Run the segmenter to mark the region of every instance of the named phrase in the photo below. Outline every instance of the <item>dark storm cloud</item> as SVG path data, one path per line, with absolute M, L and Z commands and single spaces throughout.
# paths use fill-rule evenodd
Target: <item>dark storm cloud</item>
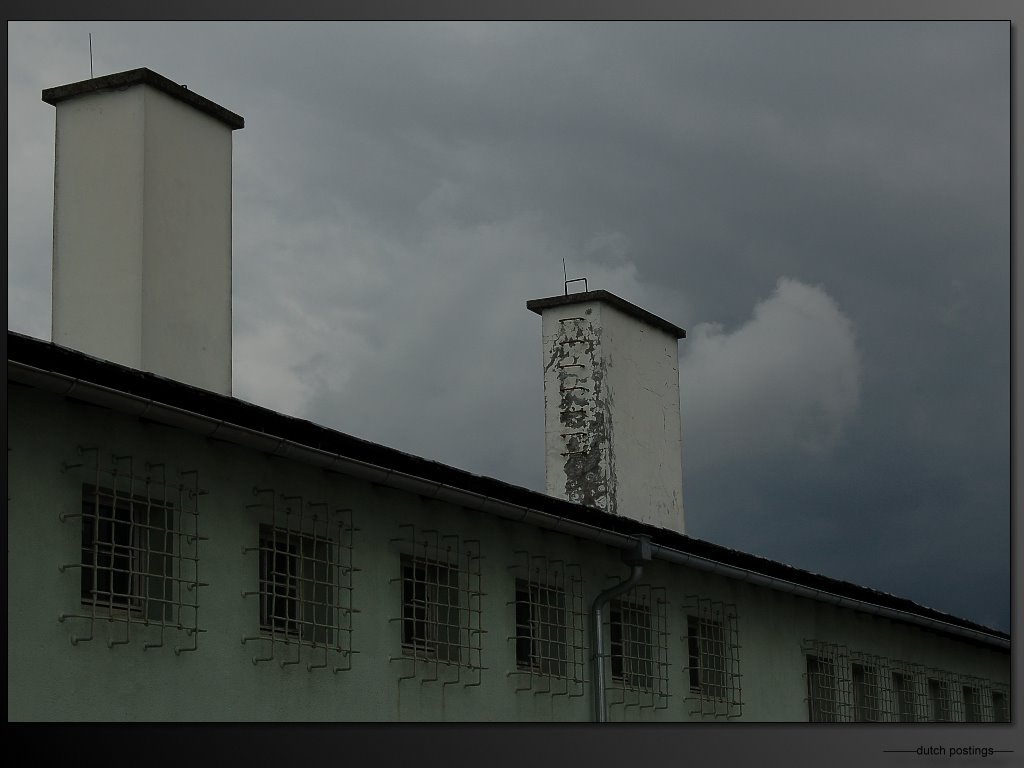
M 895 23 L 370 24 L 338 23 L 12 24 L 9 29 L 9 327 L 47 335 L 53 108 L 38 101 L 40 89 L 84 78 L 86 34 L 93 31 L 99 74 L 146 65 L 246 116 L 247 128 L 235 134 L 234 281 L 236 395 L 400 448 L 535 488 L 544 488 L 539 319 L 525 310 L 525 300 L 562 292 L 562 266 L 689 329 L 681 348 L 685 508 L 690 534 L 881 589 L 1005 629 L 1009 628 L 1009 289 L 1009 28 L 1005 23 Z

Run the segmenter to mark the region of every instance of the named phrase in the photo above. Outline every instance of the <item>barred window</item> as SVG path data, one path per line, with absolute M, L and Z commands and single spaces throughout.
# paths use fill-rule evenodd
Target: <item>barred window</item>
M 335 613 L 334 543 L 327 539 L 320 539 L 296 531 L 264 524 L 260 526 L 259 547 L 260 627 L 262 631 L 288 636 L 313 643 L 330 644 L 334 642 Z
M 566 595 L 564 590 L 516 578 L 515 585 L 516 628 L 516 663 L 518 669 L 559 677 L 566 677 L 568 657 Z
M 930 676 L 927 681 L 928 711 L 928 720 L 934 722 L 946 722 L 954 720 L 951 685 L 948 680 Z
M 652 690 L 654 677 L 654 640 L 652 628 L 652 614 L 649 606 L 618 601 L 613 601 L 610 612 L 610 652 L 612 679 L 625 685 L 643 690 Z
M 259 632 L 242 638 L 243 644 L 253 642 L 261 651 L 253 657 L 253 663 L 278 661 L 283 668 L 304 663 L 307 671 L 326 669 L 336 672 L 351 670 L 352 654 L 352 615 L 356 612 L 352 605 L 354 567 L 352 560 L 354 528 L 350 509 L 332 505 L 325 501 L 306 501 L 303 497 L 280 494 L 272 489 L 254 488 L 253 492 L 260 501 L 247 507 L 266 521 L 253 526 L 253 546 L 243 546 L 243 555 L 255 555 L 252 589 L 242 593 L 245 598 L 256 598 L 253 620 Z
M 640 583 L 618 598 L 609 602 L 607 623 L 609 640 L 606 667 L 607 675 L 605 684 L 610 717 L 628 718 L 629 710 L 655 710 L 667 708 L 669 699 L 668 623 L 666 589 Z
M 397 569 L 391 583 L 396 584 L 395 606 L 398 610 L 388 620 L 397 624 L 400 653 L 389 656 L 389 661 L 400 665 L 399 681 L 416 679 L 421 683 L 440 682 L 442 687 L 455 684 L 478 686 L 482 670 L 482 603 L 480 542 L 476 539 L 462 539 L 458 534 L 445 534 L 435 529 L 421 529 L 411 523 L 401 523 L 398 527 L 402 534 L 390 541 L 398 547 Z
M 587 655 L 584 642 L 585 619 L 582 583 L 579 565 L 551 559 L 525 550 L 516 550 L 514 563 L 508 567 L 514 574 L 513 591 L 508 602 L 515 624 L 515 632 L 507 639 L 514 644 L 515 668 L 509 674 L 517 679 L 516 691 L 574 698 L 583 696 Z
M 298 570 L 296 545 L 287 543 L 287 531 L 261 525 L 259 542 L 260 630 L 298 635 Z M 281 540 L 278 544 L 278 533 Z
M 81 494 L 70 510 L 62 510 L 60 520 L 76 526 L 74 561 L 59 563 L 59 572 L 76 571 L 75 608 L 59 614 L 59 621 L 72 623 L 71 644 L 95 640 L 97 630 L 106 626 L 106 643 L 111 647 L 138 641 L 145 649 L 171 647 L 176 654 L 197 650 L 198 644 L 198 607 L 200 587 L 207 586 L 198 579 L 199 545 L 205 538 L 198 533 L 198 498 L 205 492 L 199 489 L 196 471 L 174 472 L 164 465 L 138 461 L 131 455 L 107 453 L 96 447 L 79 447 L 77 460 L 63 464 L 64 471 L 81 477 Z
M 880 720 L 880 698 L 878 666 L 859 663 L 852 663 L 851 671 L 854 711 L 854 720 L 860 722 L 875 722 Z
M 998 722 L 1009 722 L 1009 712 L 1007 696 L 1003 691 L 994 690 L 991 694 L 993 721 Z
M 982 708 L 981 693 L 979 688 L 969 685 L 962 686 L 963 703 L 966 722 L 982 722 Z
M 725 629 L 720 621 L 702 620 L 696 616 L 687 616 L 688 640 L 688 667 L 690 691 L 710 699 L 722 699 L 727 697 L 727 648 L 725 638 Z
M 806 660 L 807 670 L 807 690 L 810 722 L 838 722 L 838 694 L 835 663 L 831 659 L 808 655 Z
M 685 671 L 688 679 L 688 692 L 686 697 L 691 715 L 734 718 L 742 715 L 741 677 L 739 667 L 738 620 L 735 605 L 688 594 L 685 609 L 687 633 L 683 638 L 686 644 L 687 662 Z
M 845 646 L 821 641 L 805 641 L 804 649 L 806 657 L 806 685 L 809 722 L 843 722 L 851 719 L 851 690 L 849 651 Z
M 894 671 L 892 675 L 892 687 L 895 703 L 895 717 L 900 722 L 912 722 L 916 721 L 914 682 L 911 673 Z
M 458 568 L 446 563 L 403 555 L 401 562 L 402 600 L 402 646 L 404 654 L 419 658 L 457 664 L 460 660 L 461 638 L 459 572 Z
M 82 556 L 81 575 L 81 596 L 83 605 L 131 611 L 147 619 L 162 620 L 168 615 L 171 601 L 170 558 L 173 554 L 173 504 L 155 502 L 144 498 L 120 495 L 115 490 L 86 485 L 83 489 L 83 501 L 81 535 Z

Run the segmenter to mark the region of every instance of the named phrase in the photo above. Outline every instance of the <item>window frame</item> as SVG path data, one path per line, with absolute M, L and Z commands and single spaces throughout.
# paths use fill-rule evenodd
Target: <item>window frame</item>
M 894 711 L 893 716 L 897 722 L 918 722 L 915 689 L 915 681 L 913 673 L 904 669 L 892 669 L 890 679 L 893 695 Z
M 157 501 L 137 494 L 118 493 L 116 489 L 84 483 L 82 487 L 82 508 L 80 532 L 80 566 L 79 595 L 81 605 L 106 615 L 164 622 L 171 611 L 174 585 L 173 562 L 176 555 L 174 521 L 177 506 L 170 500 Z M 163 566 L 154 572 L 153 563 L 162 560 Z M 153 524 L 156 514 L 162 518 L 163 525 Z M 107 586 L 105 590 L 98 587 L 98 582 Z M 115 561 L 119 561 L 121 568 L 114 568 Z M 165 547 L 158 547 L 161 538 Z
M 818 653 L 806 653 L 806 663 L 808 714 L 809 722 L 824 722 L 831 723 L 843 721 L 839 710 L 840 702 L 840 693 L 837 672 L 837 661 L 834 657 Z M 831 705 L 827 710 L 824 705 Z M 822 685 L 823 681 L 829 684 Z
M 993 689 L 990 693 L 992 717 L 993 722 L 1002 722 L 1006 723 L 1010 722 L 1009 696 L 1008 691 L 1001 689 Z
M 983 722 L 982 697 L 983 690 L 981 686 L 971 682 L 965 682 L 961 686 L 964 720 L 967 722 Z
M 464 621 L 461 596 L 463 573 L 459 566 L 444 561 L 402 553 L 400 560 L 401 608 L 401 646 L 403 656 L 433 662 L 458 665 L 462 663 L 463 636 L 469 631 Z M 446 583 L 441 583 L 442 574 L 446 574 Z
M 724 619 L 704 618 L 690 612 L 687 616 L 687 642 L 689 691 L 708 701 L 717 702 L 731 702 L 729 679 L 732 650 L 727 640 L 727 631 Z M 712 664 L 712 660 L 720 660 L 720 665 Z M 707 680 L 708 675 L 713 678 L 717 676 L 718 680 Z
M 879 669 L 877 665 L 858 660 L 851 662 L 851 679 L 853 714 L 853 721 L 858 722 L 878 722 L 882 721 L 881 691 Z
M 929 722 L 954 722 L 958 720 L 956 709 L 953 699 L 954 687 L 953 681 L 947 675 L 940 673 L 931 673 L 926 676 L 927 712 Z
M 626 687 L 646 692 L 654 692 L 656 656 L 655 635 L 655 615 L 652 606 L 638 602 L 616 599 L 609 605 L 609 654 L 612 680 Z M 635 620 L 640 617 L 646 617 L 645 625 Z M 629 636 L 630 632 L 623 632 L 624 628 L 632 631 L 633 637 Z M 635 665 L 640 668 L 636 670 L 628 668 Z M 627 617 L 633 620 L 628 623 L 624 622 Z
M 341 588 L 338 579 L 335 544 L 332 539 L 269 523 L 260 523 L 258 534 L 258 571 L 259 629 L 261 634 L 285 641 L 301 642 L 319 646 L 333 647 L 337 628 L 333 613 L 342 609 L 336 602 L 336 594 Z M 277 611 L 277 603 L 283 598 L 286 607 L 283 615 Z M 276 577 L 283 572 L 283 582 Z
M 515 644 L 517 669 L 535 674 L 568 679 L 570 663 L 568 640 L 568 619 L 571 606 L 567 606 L 568 596 L 565 589 L 517 577 L 515 581 L 515 605 L 516 627 Z M 555 653 L 544 653 L 553 648 Z M 555 598 L 549 601 L 544 598 Z

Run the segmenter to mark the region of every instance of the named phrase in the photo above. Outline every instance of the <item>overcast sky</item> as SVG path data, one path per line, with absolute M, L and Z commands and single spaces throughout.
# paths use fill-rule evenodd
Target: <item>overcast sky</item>
M 247 127 L 234 133 L 234 395 L 249 401 L 471 471 L 543 491 L 543 404 L 540 318 L 526 309 L 526 300 L 562 293 L 562 267 L 688 330 L 680 348 L 684 502 L 688 535 L 898 595 L 1005 631 L 1010 627 L 1010 30 L 1009 23 L 50 23 L 8 24 L 8 327 L 49 341 L 54 109 L 40 100 L 40 90 L 89 78 L 89 32 L 96 76 L 146 66 L 245 117 Z

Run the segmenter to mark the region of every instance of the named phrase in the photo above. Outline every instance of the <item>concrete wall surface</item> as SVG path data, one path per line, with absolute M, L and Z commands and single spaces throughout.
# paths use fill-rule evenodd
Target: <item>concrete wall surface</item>
M 592 718 L 590 607 L 595 595 L 630 572 L 614 549 L 301 464 L 15 384 L 9 390 L 8 712 L 10 720 L 267 721 L 584 721 Z M 607 673 L 611 720 L 682 721 L 734 718 L 746 721 L 807 721 L 806 641 L 815 640 L 866 653 L 1008 686 L 1009 655 L 946 636 L 655 560 L 630 598 L 652 618 L 618 643 L 649 642 L 653 650 L 631 682 L 617 682 L 610 661 Z M 146 477 L 171 477 L 171 491 L 196 482 L 205 493 L 190 498 L 197 513 L 178 545 L 197 555 L 181 566 L 199 587 L 174 593 L 181 602 L 180 623 L 108 620 L 82 604 L 83 496 L 112 477 L 133 478 L 132 493 L 143 494 Z M 350 622 L 344 641 L 351 654 L 321 652 L 306 643 L 273 643 L 260 628 L 259 540 L 261 524 L 279 523 L 282 510 L 296 502 L 309 509 L 352 510 L 349 550 L 330 555 L 330 563 L 344 561 Z M 462 666 L 412 660 L 403 653 L 403 558 L 424 544 L 454 553 L 463 570 L 457 577 L 464 626 Z M 703 608 L 735 612 L 738 710 L 701 715 L 702 702 L 689 691 L 687 617 Z M 567 590 L 562 608 L 564 676 L 554 677 L 517 668 L 517 587 L 559 578 Z M 96 455 L 112 469 L 98 481 Z M 616 644 L 606 623 L 606 649 Z

